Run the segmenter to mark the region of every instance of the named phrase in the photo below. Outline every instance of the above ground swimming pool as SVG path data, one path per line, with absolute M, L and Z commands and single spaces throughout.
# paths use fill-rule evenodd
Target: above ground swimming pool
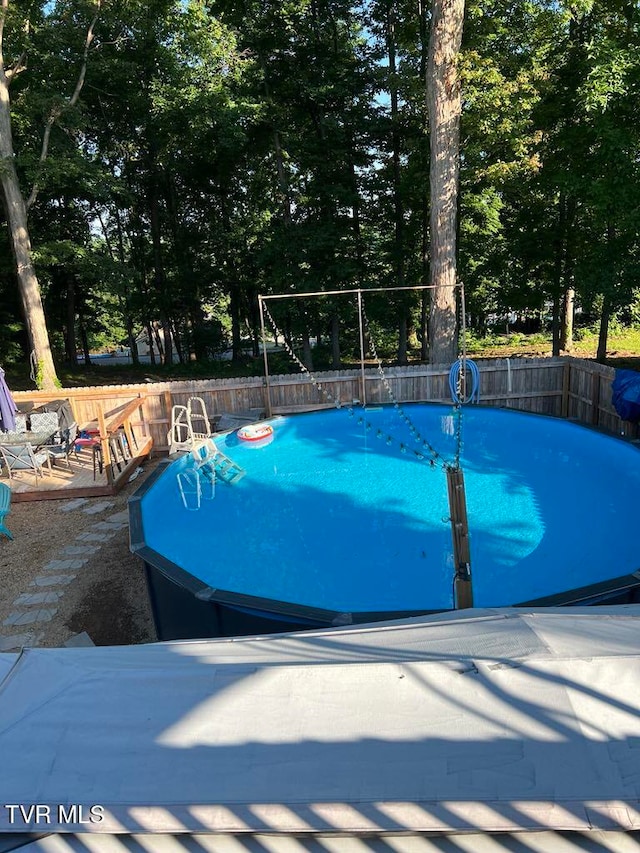
M 245 474 L 230 484 L 218 477 L 214 485 L 195 472 L 190 454 L 159 468 L 131 500 L 132 549 L 144 559 L 156 624 L 161 639 L 235 634 L 366 621 L 451 609 L 454 605 L 452 539 L 443 460 L 454 461 L 457 443 L 457 417 L 450 406 L 410 403 L 401 410 L 392 407 L 341 409 L 272 419 L 273 434 L 261 441 L 241 441 L 235 432 L 216 438 L 216 446 Z M 476 607 L 582 602 L 621 594 L 639 584 L 640 552 L 635 536 L 640 485 L 640 452 L 629 443 L 559 419 L 469 405 L 462 412 L 461 466 L 464 472 L 470 537 L 473 600 Z M 440 454 L 435 465 L 417 432 Z M 188 487 L 200 479 L 199 495 Z

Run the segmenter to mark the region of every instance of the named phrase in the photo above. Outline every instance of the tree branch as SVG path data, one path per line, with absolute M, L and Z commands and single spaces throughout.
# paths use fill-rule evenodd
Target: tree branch
M 40 169 L 46 160 L 48 153 L 51 134 L 53 127 L 56 122 L 65 111 L 75 106 L 78 100 L 84 84 L 86 75 L 88 55 L 90 47 L 94 37 L 94 30 L 98 19 L 101 6 L 101 0 L 96 0 L 97 11 L 89 26 L 86 36 L 81 66 L 74 90 L 66 105 L 53 108 L 46 123 L 42 143 L 41 151 L 38 163 Z M 38 178 L 36 178 L 26 204 L 27 212 L 32 206 L 36 200 L 39 191 Z M 3 7 L 9 0 L 1 0 Z
M 9 84 L 18 74 L 27 69 L 26 68 L 26 50 L 20 56 L 12 65 L 11 67 L 5 70 L 5 75 Z

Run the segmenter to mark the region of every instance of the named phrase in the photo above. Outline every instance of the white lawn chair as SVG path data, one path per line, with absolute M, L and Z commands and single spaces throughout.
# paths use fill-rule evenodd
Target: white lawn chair
M 44 477 L 45 472 L 42 466 L 47 463 L 50 472 L 51 468 L 49 453 L 45 450 L 41 450 L 34 452 L 33 448 L 30 444 L 18 445 L 0 445 L 0 452 L 10 480 L 12 479 L 12 472 L 18 471 L 29 470 L 34 472 L 36 479 L 36 487 L 38 482 L 38 476 Z

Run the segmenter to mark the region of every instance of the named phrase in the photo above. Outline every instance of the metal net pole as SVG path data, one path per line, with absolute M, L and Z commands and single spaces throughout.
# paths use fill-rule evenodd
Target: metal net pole
M 267 349 L 266 342 L 266 335 L 264 317 L 264 309 L 262 296 L 258 296 L 262 340 L 265 375 L 266 401 L 266 414 L 269 419 L 272 415 L 272 407 L 270 386 L 269 377 L 269 370 Z
M 363 322 L 362 299 L 362 291 L 358 289 L 357 294 L 358 314 L 359 326 L 360 348 L 361 374 L 362 392 L 362 405 L 366 406 L 365 370 L 364 363 L 364 335 Z

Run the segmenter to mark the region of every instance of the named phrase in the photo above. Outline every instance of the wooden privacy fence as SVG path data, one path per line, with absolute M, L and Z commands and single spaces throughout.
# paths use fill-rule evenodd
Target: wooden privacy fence
M 251 414 L 257 419 L 268 411 L 270 401 L 272 414 L 294 413 L 333 406 L 324 392 L 348 405 L 355 400 L 369 404 L 388 403 L 389 398 L 376 367 L 315 373 L 320 390 L 305 373 L 271 376 L 269 394 L 263 376 L 229 379 L 216 379 L 70 389 L 59 389 L 55 392 L 18 392 L 14 394 L 17 402 L 30 401 L 37 405 L 60 397 L 69 398 L 79 425 L 97 419 L 100 413 L 115 409 L 139 395 L 139 415 L 131 414 L 131 425 L 153 438 L 154 450 L 168 450 L 167 437 L 173 405 L 186 405 L 190 397 L 202 397 L 213 425 L 221 414 Z M 639 425 L 621 421 L 611 404 L 611 383 L 616 370 L 596 363 L 570 357 L 534 359 L 523 358 L 476 360 L 480 373 L 480 404 L 569 418 L 632 438 L 640 436 Z M 400 402 L 451 402 L 448 381 L 450 365 L 387 367 L 384 372 L 395 398 Z
M 622 420 L 612 406 L 612 382 L 616 372 L 615 368 L 587 360 L 572 358 L 568 358 L 566 389 L 567 409 L 565 415 L 582 423 L 591 425 L 612 433 L 634 439 L 640 438 L 640 424 Z

